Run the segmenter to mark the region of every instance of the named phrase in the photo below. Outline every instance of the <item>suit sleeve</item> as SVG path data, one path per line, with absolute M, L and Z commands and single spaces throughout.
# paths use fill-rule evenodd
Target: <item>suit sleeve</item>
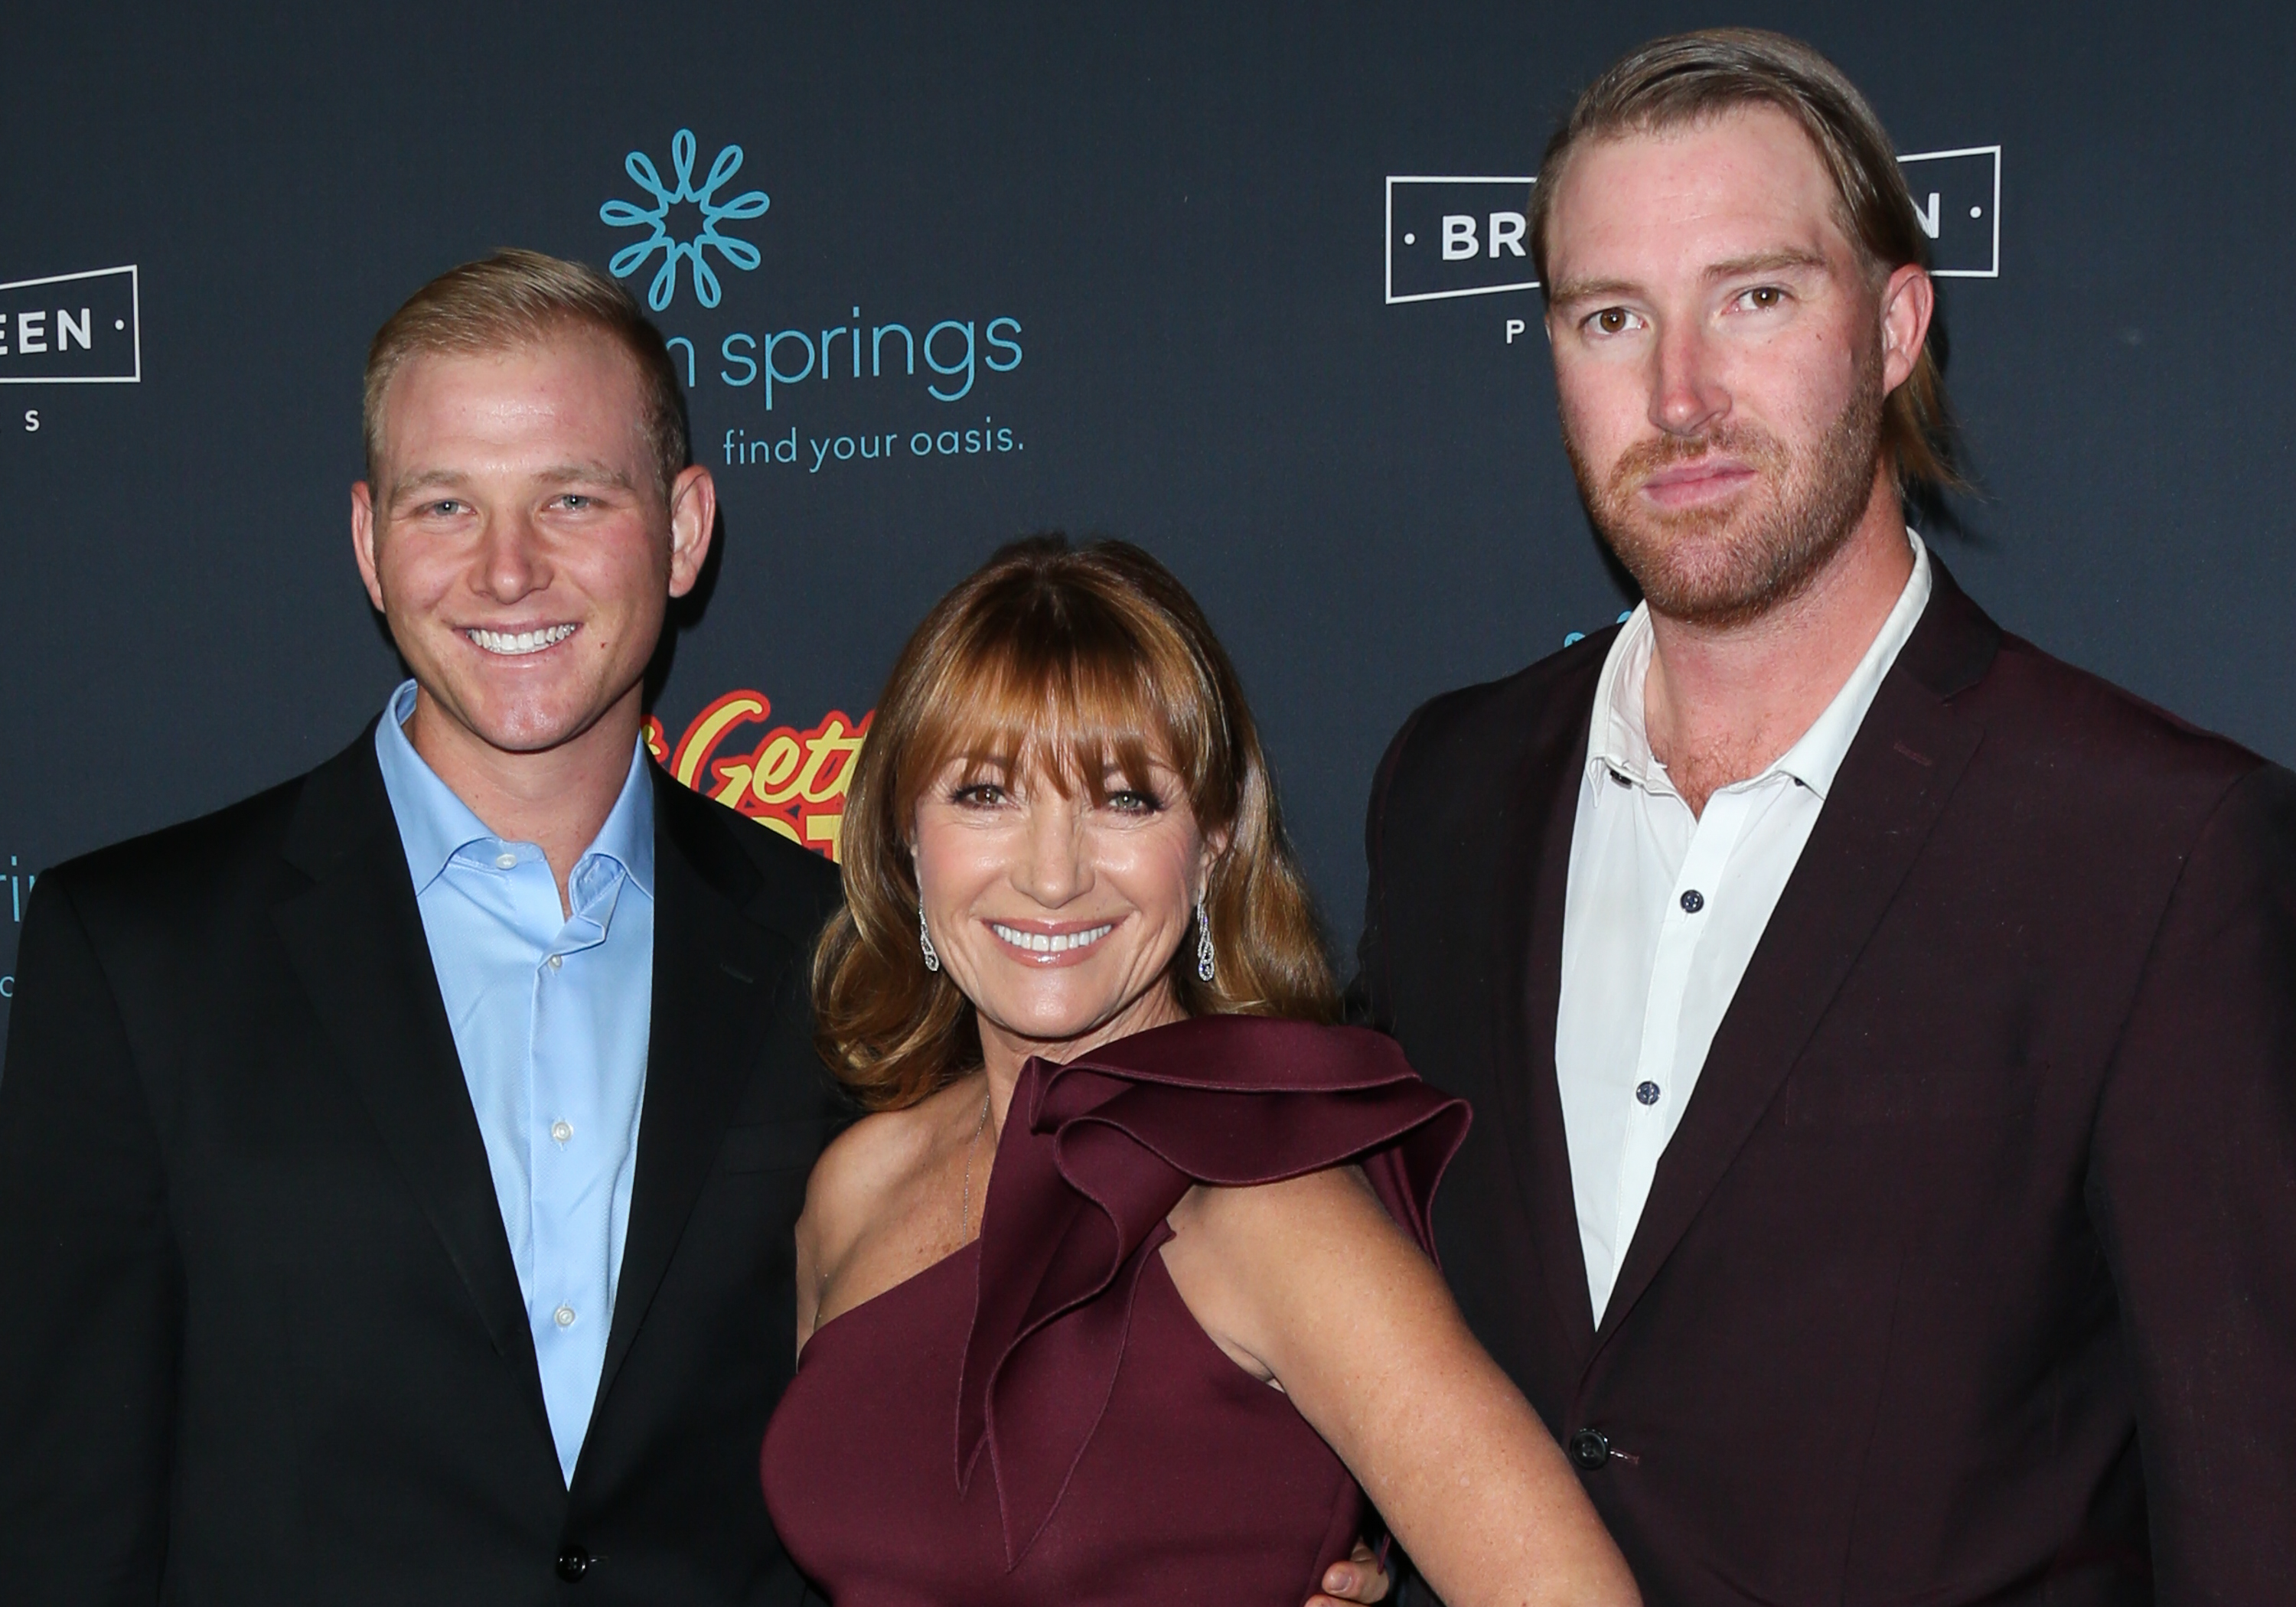
M 2253 772 L 2226 795 L 2196 840 L 2163 919 L 2100 1104 L 2087 1193 L 2113 1268 L 2135 1384 L 2159 1598 L 2163 1602 L 2258 1602 L 2279 1598 L 2296 1572 L 2296 1530 L 2288 1505 L 2296 1488 L 2296 775 L 2271 766 Z
M 67 886 L 53 874 L 40 880 L 23 930 L 4 1070 L 0 1072 L 0 1600 L 20 1604 L 150 1603 L 158 1599 L 164 1552 L 173 1393 L 181 1332 L 181 1279 L 168 1222 L 159 1139 L 115 999 Z
M 1366 816 L 1365 849 L 1368 873 L 1365 921 L 1357 947 L 1357 970 L 1343 994 L 1344 1019 L 1349 1023 L 1392 1033 L 1391 1003 L 1387 984 L 1383 836 L 1389 793 L 1406 746 L 1424 707 L 1411 715 L 1390 742 L 1376 771 Z

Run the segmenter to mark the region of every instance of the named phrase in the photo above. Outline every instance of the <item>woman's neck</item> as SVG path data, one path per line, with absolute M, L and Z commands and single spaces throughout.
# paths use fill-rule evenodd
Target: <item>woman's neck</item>
M 1157 984 L 1103 1021 L 1072 1037 L 1054 1039 L 1026 1036 L 981 1015 L 978 1019 L 993 1135 L 1000 1135 L 1023 1067 L 1031 1057 L 1065 1063 L 1077 1059 L 1109 1043 L 1185 1019 L 1168 979 L 1160 979 Z

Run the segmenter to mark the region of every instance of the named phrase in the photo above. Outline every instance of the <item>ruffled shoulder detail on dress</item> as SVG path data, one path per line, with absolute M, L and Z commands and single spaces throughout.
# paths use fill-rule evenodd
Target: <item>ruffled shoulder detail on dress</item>
M 1017 1565 L 1050 1518 L 1105 1411 L 1130 1330 L 1133 1304 L 1146 1261 L 1171 1234 L 1164 1218 L 1194 1183 L 1237 1186 L 1275 1182 L 1347 1162 L 1360 1164 L 1387 1209 L 1431 1257 L 1431 1196 L 1469 1127 L 1469 1107 L 1420 1081 L 1392 1039 L 1367 1030 L 1236 1016 L 1199 1017 L 1124 1038 L 1065 1064 L 1031 1059 L 1023 1069 L 983 1208 L 975 1313 L 960 1378 L 955 1451 L 959 1488 L 968 1488 L 985 1455 L 1000 1507 L 1007 1568 Z

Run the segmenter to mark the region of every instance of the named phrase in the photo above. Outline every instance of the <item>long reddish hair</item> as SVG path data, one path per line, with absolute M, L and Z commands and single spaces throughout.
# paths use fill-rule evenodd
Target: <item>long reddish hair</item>
M 1144 785 L 1153 758 L 1177 772 L 1201 830 L 1227 837 L 1202 900 L 1218 958 L 1213 982 L 1197 979 L 1193 944 L 1183 942 L 1168 969 L 1178 1004 L 1188 1013 L 1243 1013 L 1327 1021 L 1337 1014 L 1337 994 L 1309 896 L 1281 824 L 1273 781 L 1234 669 L 1194 600 L 1161 563 L 1130 544 L 1101 540 L 1077 549 L 1057 534 L 1011 544 L 939 603 L 907 642 L 883 691 L 850 788 L 841 835 L 845 906 L 820 938 L 812 976 L 818 1045 L 826 1062 L 867 1107 L 896 1110 L 916 1103 L 979 1063 L 980 1049 L 972 1008 L 947 974 L 924 968 L 916 933 L 918 891 L 910 848 L 919 799 L 952 758 L 969 756 L 1013 775 L 1033 770 L 1066 791 L 1101 795 L 1110 771 Z

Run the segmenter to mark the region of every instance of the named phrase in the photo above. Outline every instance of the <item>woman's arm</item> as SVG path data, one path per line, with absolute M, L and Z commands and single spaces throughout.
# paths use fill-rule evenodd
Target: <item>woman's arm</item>
M 1633 1578 L 1553 1439 L 1521 1393 L 1472 1337 L 1439 1272 L 1390 1217 L 1359 1172 L 1350 1167 L 1256 1188 L 1193 1190 L 1170 1217 L 1177 1236 L 1161 1251 L 1181 1295 L 1207 1332 L 1246 1369 L 1278 1385 L 1346 1463 L 1417 1564 L 1450 1607 L 1486 1603 L 1638 1603 Z

